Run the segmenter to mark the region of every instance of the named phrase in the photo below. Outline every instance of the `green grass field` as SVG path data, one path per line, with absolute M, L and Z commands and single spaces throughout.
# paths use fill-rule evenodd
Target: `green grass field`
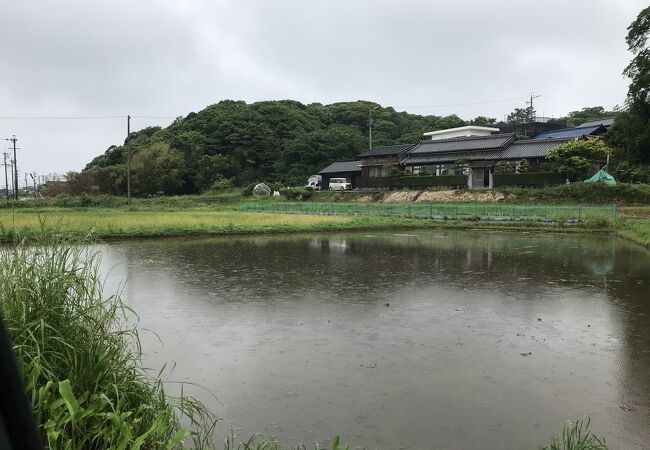
M 480 218 L 484 220 L 508 219 L 513 220 L 550 220 L 555 221 L 580 220 L 614 220 L 617 214 L 617 208 L 613 206 L 593 205 L 570 205 L 483 203 L 343 203 L 303 202 L 272 202 L 259 201 L 255 202 L 245 202 L 240 205 L 240 211 L 312 214 L 339 215 L 363 215 L 397 217 L 431 218 L 440 219 L 455 219 Z
M 282 201 L 233 203 L 192 206 L 194 202 L 176 201 L 167 204 L 127 207 L 37 207 L 0 208 L 0 241 L 11 242 L 24 238 L 35 240 L 52 235 L 81 237 L 90 235 L 101 239 L 176 236 L 268 233 L 411 228 L 496 229 L 520 229 L 556 232 L 612 232 L 650 248 L 650 207 L 618 207 L 616 220 L 612 218 L 612 206 L 513 204 L 490 203 L 428 204 L 347 203 L 291 202 Z

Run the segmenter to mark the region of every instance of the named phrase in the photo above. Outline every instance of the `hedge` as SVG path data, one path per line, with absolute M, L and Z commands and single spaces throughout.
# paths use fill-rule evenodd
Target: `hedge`
M 524 173 L 522 174 L 512 173 L 506 174 L 493 174 L 493 187 L 508 186 L 539 186 L 558 185 L 566 183 L 564 175 L 556 173 Z
M 439 176 L 411 176 L 399 177 L 394 179 L 396 187 L 420 187 L 424 188 L 429 187 L 452 186 L 467 187 L 468 180 L 466 175 L 443 175 Z

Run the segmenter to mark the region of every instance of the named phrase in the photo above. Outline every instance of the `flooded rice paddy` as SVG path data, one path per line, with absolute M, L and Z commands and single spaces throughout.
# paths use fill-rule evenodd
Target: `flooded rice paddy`
M 325 445 L 338 433 L 346 443 L 373 449 L 535 449 L 561 430 L 564 419 L 590 415 L 594 432 L 605 437 L 612 448 L 637 449 L 650 447 L 650 253 L 630 243 L 605 236 L 556 235 L 433 231 L 159 240 L 116 242 L 101 246 L 108 293 L 113 293 L 126 280 L 121 297 L 139 314 L 145 364 L 156 369 L 167 363 L 166 379 L 200 384 L 184 388 L 205 402 L 221 419 L 217 428 L 218 441 L 232 432 L 244 439 L 255 433 L 278 437 L 286 445 L 317 442 Z

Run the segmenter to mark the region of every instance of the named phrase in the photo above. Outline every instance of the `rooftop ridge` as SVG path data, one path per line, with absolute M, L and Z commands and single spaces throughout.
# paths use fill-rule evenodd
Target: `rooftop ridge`
M 429 144 L 449 142 L 467 141 L 474 140 L 485 140 L 499 138 L 516 136 L 516 133 L 498 133 L 485 136 L 462 136 L 450 138 L 441 139 L 433 140 L 421 140 L 418 144 Z
M 599 124 L 597 125 L 590 125 L 571 127 L 565 128 L 546 131 L 545 131 L 538 133 L 538 135 L 545 134 L 549 134 L 563 131 L 584 129 L 595 128 L 597 128 L 603 126 Z
M 527 139 L 523 140 L 517 140 L 511 143 L 510 145 L 515 145 L 538 144 L 539 140 L 531 139 Z M 571 137 L 552 137 L 544 140 L 545 141 L 551 142 L 560 141 L 569 141 L 575 139 Z

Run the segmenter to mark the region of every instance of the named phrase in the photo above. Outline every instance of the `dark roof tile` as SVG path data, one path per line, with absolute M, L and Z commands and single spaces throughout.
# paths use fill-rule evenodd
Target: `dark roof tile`
M 602 118 L 595 120 L 585 122 L 577 126 L 580 128 L 581 127 L 585 127 L 601 125 L 606 127 L 610 126 L 614 123 L 615 119 L 614 117 L 610 117 L 606 118 Z
M 462 157 L 470 161 L 475 161 L 486 160 L 490 161 L 503 160 L 515 160 L 525 158 L 541 158 L 545 157 L 549 149 L 564 143 L 571 141 L 571 139 L 545 139 L 543 140 L 525 140 L 512 142 L 507 146 L 503 148 L 484 151 L 479 151 L 468 149 L 466 151 L 440 152 L 434 153 L 418 154 L 411 152 L 403 162 L 405 164 L 435 164 L 452 163 Z
M 435 140 L 428 140 L 422 141 L 408 154 L 423 154 L 449 152 L 477 151 L 503 148 L 517 137 L 514 133 L 506 133 L 504 134 L 496 134 L 488 136 L 479 136 L 463 137 Z
M 346 161 L 344 162 L 335 162 L 331 164 L 319 172 L 320 175 L 336 173 L 351 172 L 361 172 L 360 161 Z
M 360 154 L 360 157 L 364 157 L 385 156 L 397 155 L 404 152 L 409 150 L 418 144 L 399 144 L 395 145 L 375 147 L 364 152 Z

